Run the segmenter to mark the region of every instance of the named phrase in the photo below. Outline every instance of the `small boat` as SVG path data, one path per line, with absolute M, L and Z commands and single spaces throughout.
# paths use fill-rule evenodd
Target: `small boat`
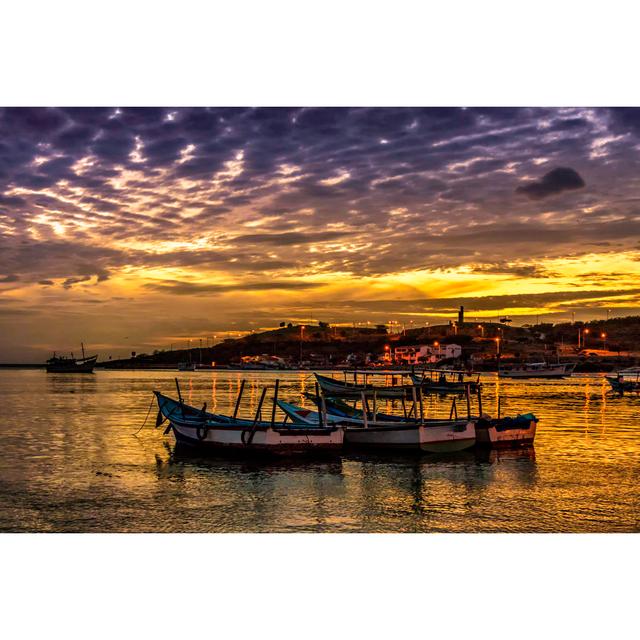
M 328 416 L 334 418 L 352 418 L 361 421 L 365 418 L 363 410 L 350 405 L 346 402 L 338 398 L 328 398 L 324 397 L 320 403 L 320 405 L 324 404 Z M 403 417 L 376 411 L 375 414 L 375 419 L 379 421 L 386 421 L 395 422 L 412 419 L 408 417 Z M 306 393 L 303 395 L 318 406 L 318 398 L 314 394 Z M 373 420 L 374 412 L 368 408 L 368 419 Z M 307 411 L 306 409 L 300 408 L 301 411 Z
M 476 421 L 476 441 L 478 446 L 497 448 L 509 448 L 521 446 L 532 446 L 535 436 L 538 419 L 532 412 L 511 417 L 492 419 L 486 416 Z
M 52 358 L 46 360 L 46 371 L 49 373 L 92 373 L 97 360 L 97 355 L 85 357 L 84 346 L 82 343 L 82 358 L 78 359 L 74 358 L 72 353 L 71 357 L 63 356 L 57 356 L 55 352 Z
M 344 441 L 345 445 L 358 449 L 371 449 L 415 452 L 448 453 L 461 451 L 473 447 L 476 439 L 474 422 L 470 420 L 413 420 L 398 418 L 396 422 L 385 420 L 368 420 L 368 417 L 361 420 L 354 418 L 332 415 L 327 412 L 323 417 L 320 413 L 278 400 L 278 406 L 295 421 L 318 426 L 321 420 L 327 424 L 341 425 L 345 428 Z
M 341 381 L 330 377 L 314 373 L 317 381 L 323 393 L 327 397 L 345 397 L 360 398 L 363 393 L 371 398 L 374 394 L 381 398 L 399 398 L 408 396 L 413 385 L 381 386 L 376 386 L 367 382 L 361 384 L 354 382 Z
M 487 415 L 480 418 L 469 417 L 466 421 L 473 421 L 476 429 L 476 445 L 500 448 L 512 448 L 532 445 L 535 437 L 538 418 L 532 413 L 518 415 L 514 417 L 506 417 L 494 419 Z M 329 399 L 323 398 L 320 403 L 326 411 L 326 423 L 363 426 L 364 418 L 364 412 L 337 399 Z M 320 418 L 318 413 L 310 410 L 285 403 L 278 402 L 282 410 L 294 420 L 317 424 Z M 385 414 L 376 414 L 375 420 L 382 423 L 393 422 L 416 423 L 416 419 L 402 417 Z M 422 421 L 427 426 L 432 424 L 439 425 L 446 421 L 434 419 L 426 419 Z M 305 394 L 307 398 L 318 404 L 318 399 L 311 394 Z M 447 421 L 464 425 L 465 420 L 451 420 Z M 344 440 L 349 444 L 350 438 L 349 428 Z M 373 420 L 372 413 L 368 411 L 367 416 L 368 422 Z
M 545 362 L 537 362 L 533 363 L 528 363 L 516 364 L 500 368 L 498 371 L 498 376 L 504 378 L 561 378 L 570 377 L 575 368 L 576 363 L 566 363 L 548 364 Z
M 199 410 L 154 390 L 159 408 L 157 426 L 168 420 L 177 442 L 204 451 L 249 454 L 269 454 L 281 456 L 308 454 L 335 454 L 341 451 L 344 439 L 344 429 L 338 425 L 318 426 L 310 426 L 306 424 L 256 420 L 247 420 L 206 412 L 206 406 Z
M 432 369 L 426 369 L 421 373 L 413 373 L 409 374 L 412 381 L 416 385 L 420 386 L 423 392 L 430 393 L 465 393 L 467 386 L 471 393 L 476 393 L 481 386 L 479 376 L 474 379 L 470 379 L 466 371 L 458 370 Z
M 178 363 L 178 371 L 188 371 L 192 372 L 205 371 L 209 371 L 216 370 L 215 366 L 211 364 L 187 363 Z
M 605 376 L 612 388 L 612 390 L 620 393 L 637 391 L 640 392 L 640 367 L 631 367 L 629 368 L 620 370 L 616 372 L 614 376 Z

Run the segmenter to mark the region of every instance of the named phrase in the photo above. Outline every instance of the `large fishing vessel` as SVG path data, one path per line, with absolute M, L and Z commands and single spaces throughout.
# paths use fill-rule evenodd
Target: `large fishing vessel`
M 92 373 L 97 360 L 98 355 L 90 356 L 85 356 L 84 345 L 81 343 L 82 353 L 82 358 L 76 359 L 71 353 L 71 356 L 59 356 L 54 352 L 53 357 L 47 360 L 46 365 L 46 371 L 49 373 Z

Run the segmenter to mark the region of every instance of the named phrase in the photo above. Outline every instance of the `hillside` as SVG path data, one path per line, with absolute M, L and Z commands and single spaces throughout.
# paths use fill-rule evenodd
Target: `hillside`
M 100 365 L 109 368 L 170 367 L 189 362 L 220 366 L 238 366 L 252 357 L 268 358 L 284 367 L 305 366 L 328 367 L 346 364 L 360 365 L 381 359 L 386 346 L 391 353 L 396 346 L 455 343 L 463 346 L 463 362 L 472 362 L 476 368 L 496 368 L 498 348 L 502 361 L 508 361 L 560 357 L 578 361 L 584 370 L 602 365 L 606 371 L 619 363 L 634 363 L 640 347 L 640 315 L 608 320 L 515 327 L 498 323 L 466 323 L 458 328 L 455 323 L 411 329 L 390 335 L 384 327 L 367 328 L 359 327 L 332 327 L 322 323 L 318 325 L 296 325 L 258 333 L 253 333 L 237 339 L 228 339 L 211 347 L 156 352 L 152 354 L 139 354 L 134 358 L 104 362 Z M 582 344 L 578 350 L 578 338 Z

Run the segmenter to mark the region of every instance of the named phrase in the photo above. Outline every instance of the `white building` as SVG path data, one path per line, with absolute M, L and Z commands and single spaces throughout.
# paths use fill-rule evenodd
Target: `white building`
M 437 343 L 433 345 L 400 346 L 393 349 L 394 361 L 399 361 L 408 364 L 435 363 L 443 359 L 458 358 L 462 355 L 462 349 L 461 345 L 451 344 L 442 345 Z

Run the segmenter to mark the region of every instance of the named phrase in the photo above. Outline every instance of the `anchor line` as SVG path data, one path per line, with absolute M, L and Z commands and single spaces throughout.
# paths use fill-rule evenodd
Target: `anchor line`
M 141 427 L 133 434 L 134 436 L 138 434 L 146 424 L 147 421 L 151 411 L 154 401 L 154 396 L 152 396 L 148 411 L 144 421 Z

